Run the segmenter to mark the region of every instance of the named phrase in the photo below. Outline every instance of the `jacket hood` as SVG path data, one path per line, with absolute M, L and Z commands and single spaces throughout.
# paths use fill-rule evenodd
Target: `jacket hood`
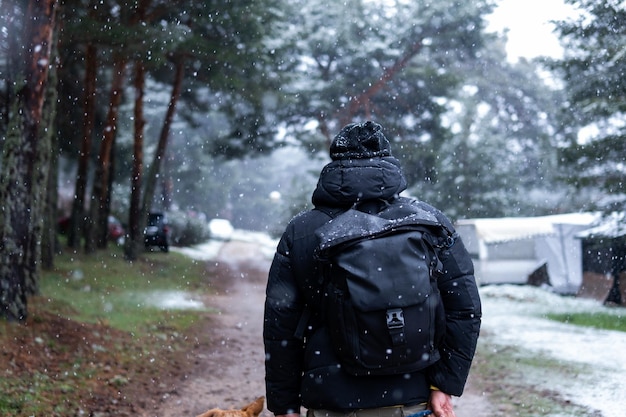
M 321 171 L 317 186 L 312 195 L 312 201 L 315 206 L 350 206 L 357 202 L 375 199 L 390 199 L 406 189 L 407 185 L 398 160 L 393 156 L 358 159 L 335 160 L 326 165 Z

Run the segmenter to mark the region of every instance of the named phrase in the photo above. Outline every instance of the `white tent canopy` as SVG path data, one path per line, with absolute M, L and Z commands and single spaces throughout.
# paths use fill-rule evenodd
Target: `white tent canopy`
M 592 226 L 601 216 L 596 213 L 572 213 L 538 217 L 466 219 L 458 221 L 456 227 L 470 253 L 474 258 L 476 276 L 480 284 L 503 283 L 526 283 L 530 274 L 545 264 L 551 285 L 559 292 L 575 292 L 582 281 L 582 250 L 580 240 L 576 239 L 576 234 Z
M 599 219 L 599 215 L 594 213 L 571 213 L 567 214 L 562 214 L 538 217 L 500 218 L 487 218 L 458 220 L 457 226 L 471 225 L 474 227 L 478 238 L 486 243 L 496 243 L 529 238 L 541 235 L 547 235 L 556 233 L 556 225 L 560 224 L 579 225 L 587 227 Z

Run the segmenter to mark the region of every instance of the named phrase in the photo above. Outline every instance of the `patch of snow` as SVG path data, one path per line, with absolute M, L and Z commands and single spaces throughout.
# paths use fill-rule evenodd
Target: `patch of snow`
M 171 251 L 181 253 L 193 259 L 201 261 L 207 261 L 214 260 L 222 247 L 225 241 L 211 240 L 204 243 L 199 244 L 188 247 L 171 247 L 170 249 Z
M 272 259 L 278 243 L 278 239 L 271 238 L 267 233 L 250 231 L 238 229 L 233 229 L 229 239 L 231 241 L 240 241 L 258 244 L 260 250 L 265 258 Z M 195 260 L 206 261 L 215 260 L 220 250 L 227 241 L 219 239 L 212 239 L 206 242 L 188 247 L 171 247 L 170 250 L 176 252 L 181 253 Z
M 562 323 L 547 319 L 545 315 L 551 313 L 601 312 L 619 317 L 626 315 L 626 309 L 618 307 L 604 307 L 599 301 L 570 297 L 563 297 L 541 288 L 526 286 L 503 285 L 481 287 L 480 291 L 483 305 L 483 329 L 493 343 L 504 346 L 513 346 L 528 355 L 548 357 L 565 364 L 569 363 L 577 369 L 585 369 L 573 380 L 563 380 L 563 376 L 555 373 L 551 380 L 545 381 L 546 388 L 557 391 L 574 403 L 599 411 L 603 417 L 622 417 L 626 408 L 626 399 L 623 394 L 626 390 L 626 332 L 602 330 Z
M 151 291 L 141 295 L 146 304 L 165 310 L 197 310 L 204 309 L 205 307 L 202 301 L 194 300 L 190 294 L 184 291 Z
M 268 234 L 261 232 L 255 232 L 237 229 L 235 229 L 231 238 L 233 240 L 237 240 L 245 242 L 255 243 L 259 244 L 259 248 L 262 252 L 265 257 L 269 259 L 272 259 L 278 243 L 278 239 L 271 238 Z

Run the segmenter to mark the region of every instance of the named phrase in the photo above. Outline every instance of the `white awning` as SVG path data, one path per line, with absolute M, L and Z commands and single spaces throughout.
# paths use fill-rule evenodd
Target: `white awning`
M 486 243 L 492 243 L 523 239 L 541 235 L 548 235 L 556 233 L 556 225 L 563 224 L 587 226 L 593 225 L 601 216 L 597 213 L 570 213 L 564 214 L 535 217 L 520 217 L 469 219 L 457 221 L 457 225 L 462 226 L 474 226 L 478 238 Z

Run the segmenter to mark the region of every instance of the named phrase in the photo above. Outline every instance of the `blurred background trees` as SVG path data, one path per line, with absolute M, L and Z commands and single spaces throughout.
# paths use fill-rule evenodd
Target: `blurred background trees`
M 567 2 L 581 7 L 585 13 L 575 20 L 560 22 L 556 28 L 565 50 L 565 57 L 561 60 L 552 62 L 552 68 L 564 82 L 563 91 L 565 99 L 560 107 L 562 124 L 561 156 L 564 168 L 562 178 L 599 202 L 602 208 L 622 211 L 626 200 L 626 170 L 624 165 L 626 156 L 626 26 L 619 23 L 626 19 L 626 8 L 623 2 L 612 0 L 591 1 L 587 0 Z
M 37 290 L 37 267 L 52 267 L 55 252 L 64 248 L 94 252 L 106 248 L 109 215 L 120 218 L 126 229 L 125 256 L 133 260 L 141 249 L 147 211 L 165 211 L 200 220 L 216 217 L 228 218 L 236 227 L 276 233 L 297 212 L 307 207 L 320 168 L 328 161 L 327 145 L 344 123 L 372 118 L 382 124 L 409 181 L 409 193 L 442 208 L 453 218 L 535 215 L 619 207 L 623 204 L 624 124 L 624 5 L 616 1 L 567 0 L 582 10 L 580 19 L 560 22 L 558 32 L 566 51 L 563 60 L 507 60 L 504 35 L 487 32 L 486 18 L 494 8 L 493 1 L 393 1 L 263 0 L 248 2 L 173 0 L 118 0 L 36 1 L 0 0 L 1 149 L 0 178 L 2 244 L 0 314 L 20 320 L 26 310 L 14 302 Z M 66 219 L 68 238 L 61 246 L 55 234 L 57 219 Z M 51 18 L 34 18 L 38 12 Z M 48 32 L 45 42 L 37 37 Z

